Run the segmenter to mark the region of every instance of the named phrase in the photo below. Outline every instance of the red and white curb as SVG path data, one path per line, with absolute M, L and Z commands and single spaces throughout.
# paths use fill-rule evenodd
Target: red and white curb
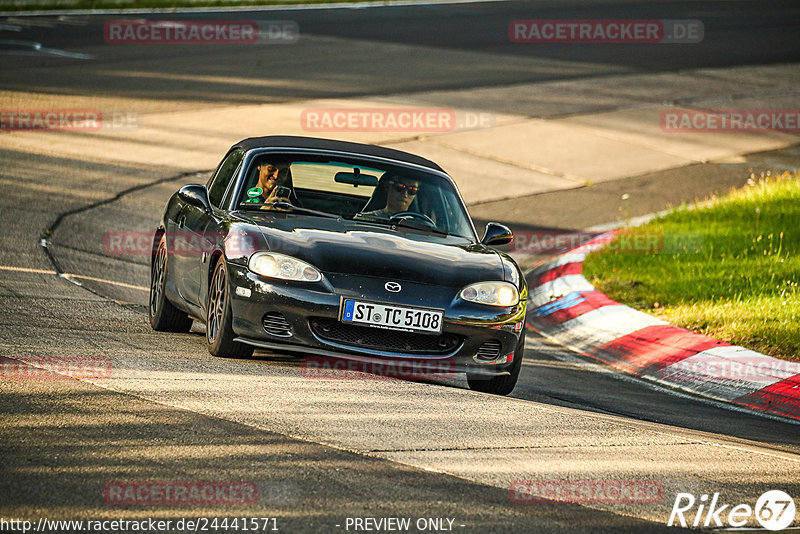
M 539 267 L 529 274 L 528 326 L 560 344 L 628 373 L 669 386 L 717 400 L 778 415 L 800 420 L 800 363 L 781 360 L 674 326 L 654 317 L 615 302 L 594 288 L 582 274 L 582 264 L 587 254 L 609 242 L 617 232 L 607 232 Z

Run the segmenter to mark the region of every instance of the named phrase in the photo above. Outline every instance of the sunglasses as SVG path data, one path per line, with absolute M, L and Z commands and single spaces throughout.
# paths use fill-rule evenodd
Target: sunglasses
M 406 192 L 410 196 L 416 196 L 418 190 L 418 186 L 408 185 L 400 183 L 392 183 L 393 190 L 400 193 Z

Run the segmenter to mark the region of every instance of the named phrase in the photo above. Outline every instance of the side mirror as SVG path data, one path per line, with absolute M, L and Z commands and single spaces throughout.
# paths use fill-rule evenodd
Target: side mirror
M 194 184 L 184 185 L 179 191 L 178 194 L 181 199 L 187 203 L 205 210 L 207 213 L 211 213 L 212 209 L 206 187 L 202 185 Z
M 493 222 L 489 222 L 486 227 L 485 233 L 481 243 L 488 246 L 498 246 L 508 244 L 512 242 L 514 238 L 512 231 L 504 225 Z

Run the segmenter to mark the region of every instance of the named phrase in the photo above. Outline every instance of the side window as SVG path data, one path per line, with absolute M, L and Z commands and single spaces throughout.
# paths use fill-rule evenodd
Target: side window
M 208 187 L 209 193 L 209 200 L 213 206 L 219 207 L 223 199 L 225 193 L 232 179 L 244 156 L 244 150 L 238 149 L 229 154 L 220 165 L 215 175 L 210 182 Z

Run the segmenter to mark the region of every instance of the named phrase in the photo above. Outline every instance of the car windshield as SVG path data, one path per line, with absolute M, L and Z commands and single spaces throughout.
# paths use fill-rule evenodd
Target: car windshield
M 284 155 L 262 154 L 253 158 L 244 174 L 244 186 L 236 203 L 239 210 L 259 210 L 292 211 L 309 215 L 332 216 L 371 223 L 401 226 L 425 232 L 458 236 L 473 240 L 475 236 L 466 211 L 457 192 L 448 180 L 436 174 L 398 165 L 385 165 L 357 160 L 335 160 L 307 155 L 290 157 Z

